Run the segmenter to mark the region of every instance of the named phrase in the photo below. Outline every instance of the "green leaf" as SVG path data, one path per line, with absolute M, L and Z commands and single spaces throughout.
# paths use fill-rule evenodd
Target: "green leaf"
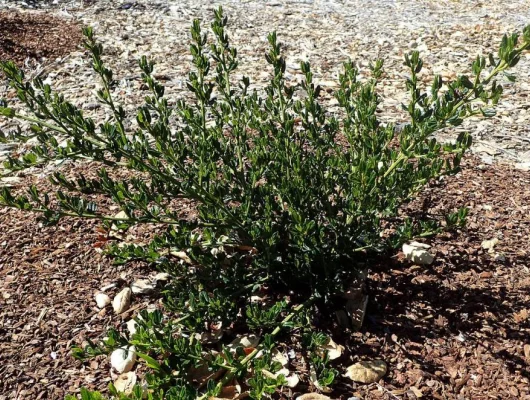
M 8 118 L 12 118 L 15 116 L 15 112 L 14 109 L 6 107 L 0 107 L 0 115 L 4 116 Z
M 460 79 L 460 81 L 464 87 L 468 89 L 472 89 L 474 88 L 474 84 L 471 82 L 467 76 L 461 76 Z
M 161 367 L 158 361 L 146 354 L 145 353 L 137 352 L 137 356 L 144 360 L 149 367 L 155 370 L 160 371 Z

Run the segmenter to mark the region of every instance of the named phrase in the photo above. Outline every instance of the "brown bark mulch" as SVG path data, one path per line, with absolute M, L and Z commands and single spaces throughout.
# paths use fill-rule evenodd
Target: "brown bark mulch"
M 467 161 L 462 173 L 455 179 L 449 179 L 448 185 L 431 188 L 426 195 L 432 201 L 430 213 L 465 206 L 470 210 L 467 228 L 456 234 L 439 236 L 431 243 L 437 255 L 435 263 L 428 268 L 412 266 L 398 255 L 394 260 L 376 268 L 370 279 L 371 300 L 363 330 L 352 339 L 352 351 L 359 357 L 382 358 L 391 364 L 390 372 L 385 379 L 384 390 L 376 385 L 366 398 L 377 398 L 394 395 L 415 398 L 420 394 L 425 398 L 444 399 L 530 399 L 530 270 L 529 266 L 530 222 L 530 175 L 507 166 L 482 166 L 476 161 Z M 492 255 L 480 246 L 482 241 L 498 238 L 499 242 Z
M 469 159 L 460 175 L 441 185 L 431 187 L 425 195 L 433 201 L 424 208 L 432 213 L 465 205 L 470 207 L 469 226 L 456 234 L 440 236 L 431 242 L 437 255 L 435 263 L 428 267 L 412 266 L 399 254 L 374 268 L 368 283 L 370 303 L 362 332 L 335 340 L 347 345 L 348 350 L 335 364 L 342 374 L 344 366 L 362 359 L 382 358 L 389 364 L 389 372 L 378 384 L 356 385 L 341 379 L 340 390 L 365 399 L 412 399 L 420 397 L 438 399 L 530 399 L 530 277 L 528 248 L 530 231 L 530 176 L 509 166 L 481 166 L 477 159 Z M 58 399 L 84 385 L 104 389 L 110 380 L 108 360 L 100 359 L 82 364 L 72 359 L 70 349 L 87 338 L 101 338 L 108 327 L 118 327 L 126 318 L 113 316 L 97 309 L 93 299 L 94 293 L 109 282 L 117 285 L 109 291 L 111 296 L 131 279 L 147 272 L 140 267 L 116 267 L 96 250 L 98 241 L 98 222 L 64 219 L 58 226 L 46 227 L 39 223 L 36 216 L 2 208 L 0 212 L 0 289 L 0 399 Z M 501 239 L 494 251 L 505 256 L 505 260 L 494 260 L 494 256 L 481 248 L 481 241 L 494 238 Z
M 36 14 L 29 12 L 19 12 L 12 10 L 8 11 L 0 11 L 0 61 L 13 60 L 20 68 L 27 61 L 40 61 L 44 58 L 53 61 L 57 58 L 62 57 L 79 48 L 82 39 L 81 26 L 72 20 L 42 13 Z

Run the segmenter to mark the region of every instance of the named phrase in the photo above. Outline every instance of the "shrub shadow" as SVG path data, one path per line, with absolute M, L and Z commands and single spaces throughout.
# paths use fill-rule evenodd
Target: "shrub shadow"
M 389 279 L 381 280 L 368 279 L 368 291 L 370 301 L 361 333 L 365 336 L 374 336 L 392 341 L 397 340 L 401 349 L 407 357 L 419 365 L 423 371 L 431 374 L 444 369 L 440 362 L 427 361 L 421 354 L 421 348 L 432 339 L 456 340 L 462 342 L 461 347 L 472 350 L 480 345 L 494 358 L 502 362 L 510 372 L 518 371 L 521 375 L 530 379 L 528 363 L 525 359 L 507 350 L 506 343 L 525 342 L 529 340 L 530 318 L 516 323 L 514 319 L 514 313 L 527 308 L 529 303 L 529 292 L 510 283 L 508 276 L 517 275 L 517 271 L 492 279 L 494 266 L 489 266 L 490 271 L 484 269 L 484 264 L 477 265 L 461 263 L 461 265 L 444 264 L 442 268 L 428 267 L 420 270 L 408 268 L 403 271 L 403 264 L 395 260 L 389 267 L 388 261 L 374 270 L 375 274 L 391 269 L 401 272 L 384 275 Z M 352 341 L 352 350 L 358 355 L 377 357 L 381 355 L 378 349 L 358 341 Z M 460 275 L 465 272 L 470 273 L 474 270 L 489 273 L 479 285 L 470 285 L 466 279 L 461 279 Z M 516 264 L 529 265 L 530 258 L 519 258 L 509 261 L 503 266 L 503 270 L 510 270 Z M 505 345 L 497 346 L 499 341 L 504 341 Z

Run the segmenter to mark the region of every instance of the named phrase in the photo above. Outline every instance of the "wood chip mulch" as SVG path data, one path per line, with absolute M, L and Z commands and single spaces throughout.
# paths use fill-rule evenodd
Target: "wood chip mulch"
M 47 14 L 36 14 L 28 12 L 0 11 L 0 61 L 13 60 L 20 68 L 25 62 L 46 59 L 54 61 L 56 59 L 64 56 L 79 48 L 82 40 L 81 26 L 73 20 Z
M 455 179 L 448 179 L 447 185 L 431 188 L 427 196 L 431 201 L 430 213 L 465 206 L 470 210 L 467 228 L 457 234 L 440 236 L 431 242 L 437 261 L 430 267 L 411 266 L 400 253 L 392 260 L 375 268 L 369 282 L 371 298 L 363 330 L 351 339 L 351 350 L 356 357 L 381 358 L 390 363 L 390 373 L 386 376 L 384 386 L 375 385 L 358 391 L 368 398 L 415 398 L 419 397 L 439 399 L 530 399 L 530 270 L 529 266 L 530 222 L 530 175 L 507 166 L 483 166 L 476 160 L 468 160 L 462 173 Z M 482 240 L 500 239 L 492 254 L 481 247 Z
M 383 358 L 389 365 L 389 373 L 380 383 L 366 386 L 345 383 L 349 393 L 368 399 L 412 399 L 420 397 L 439 399 L 530 399 L 530 271 L 529 267 L 530 203 L 530 176 L 509 166 L 480 165 L 479 159 L 470 158 L 465 163 L 463 173 L 444 184 L 430 188 L 427 197 L 432 199 L 428 212 L 464 206 L 470 207 L 469 226 L 460 233 L 439 237 L 431 242 L 437 261 L 429 267 L 410 266 L 399 253 L 383 265 L 375 266 L 369 281 L 370 303 L 363 330 L 342 340 L 349 349 L 337 363 L 338 370 L 361 359 Z M 70 349 L 87 338 L 100 338 L 109 327 L 117 327 L 130 316 L 119 318 L 98 310 L 93 299 L 94 293 L 107 283 L 116 283 L 111 295 L 133 277 L 147 273 L 138 267 L 116 268 L 96 250 L 98 239 L 97 222 L 65 219 L 56 227 L 42 226 L 34 215 L 3 208 L 0 212 L 0 291 L 0 399 L 57 399 L 86 385 L 104 390 L 110 380 L 109 363 L 103 358 L 83 364 L 72 359 Z M 506 259 L 494 261 L 494 255 L 481 248 L 481 242 L 495 237 L 501 240 L 494 250 Z M 19 185 L 31 182 L 47 185 L 33 175 Z

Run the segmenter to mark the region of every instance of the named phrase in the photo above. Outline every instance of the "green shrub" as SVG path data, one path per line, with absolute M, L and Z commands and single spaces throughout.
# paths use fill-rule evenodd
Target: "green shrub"
M 175 320 L 144 313 L 138 332 L 129 339 L 113 331 L 103 346 L 93 345 L 75 355 L 95 355 L 127 343 L 135 344 L 140 356 L 154 372 L 147 378 L 152 398 L 189 399 L 219 393 L 221 386 L 235 376 L 244 377 L 252 369 L 252 398 L 260 398 L 282 382 L 259 373 L 260 369 L 277 369 L 269 355 L 274 346 L 274 337 L 283 328 L 307 329 L 310 309 L 317 297 L 326 300 L 350 287 L 362 270 L 367 251 L 384 252 L 414 237 L 435 234 L 443 229 L 464 223 L 466 210 L 446 214 L 445 221 L 416 220 L 399 215 L 400 206 L 414 198 L 429 182 L 458 172 L 462 156 L 471 143 L 469 134 L 461 134 L 453 144 L 441 144 L 432 136 L 439 130 L 461 124 L 464 119 L 476 115 L 491 116 L 503 90 L 496 80 L 500 75 L 515 79 L 505 71 L 517 63 L 522 52 L 530 47 L 530 27 L 525 28 L 521 45 L 516 34 L 505 36 L 497 56 L 476 57 L 471 74 L 446 83 L 437 75 L 428 89 L 421 88 L 418 77 L 423 66 L 417 51 L 407 55 L 409 104 L 403 106 L 411 120 L 399 129 L 378 119 L 380 100 L 376 86 L 383 73 L 383 62 L 377 59 L 371 68 L 371 78 L 362 79 L 352 61 L 345 62 L 336 97 L 342 111 L 331 116 L 318 98 L 322 88 L 314 81 L 309 63 L 302 62 L 303 82 L 290 86 L 284 79 L 286 65 L 274 32 L 268 36 L 270 48 L 265 57 L 272 71 L 270 82 L 263 91 L 251 90 L 248 77 L 235 82 L 232 76 L 238 65 L 237 54 L 225 31 L 227 20 L 219 9 L 212 24 L 213 40 L 209 41 L 196 20 L 191 27 L 193 66 L 187 85 L 194 101 L 180 101 L 172 108 L 164 96 L 164 87 L 153 78 L 154 65 L 144 57 L 139 61 L 143 81 L 151 92 L 137 111 L 133 128 L 125 128 L 132 117 L 111 97 L 116 81 L 102 59 L 103 50 L 90 29 L 84 31 L 94 70 L 103 82 L 97 98 L 112 111 L 113 120 L 95 122 L 38 78 L 29 83 L 11 61 L 0 65 L 10 84 L 30 113 L 21 115 L 2 100 L 0 115 L 31 123 L 31 130 L 2 134 L 5 140 L 26 141 L 33 137 L 39 143 L 21 157 L 8 159 L 5 166 L 12 172 L 60 159 L 92 160 L 100 164 L 96 179 L 70 179 L 56 171 L 50 179 L 58 187 L 55 199 L 31 186 L 26 196 L 15 196 L 5 187 L 0 194 L 0 204 L 41 213 L 49 224 L 67 216 L 101 219 L 109 230 L 114 222 L 123 228 L 138 224 L 161 224 L 168 228 L 148 245 L 109 246 L 108 252 L 121 264 L 134 259 L 146 260 L 177 277 L 165 293 L 167 308 L 181 316 Z M 207 350 L 193 334 L 236 323 L 266 336 L 259 348 L 263 355 L 258 359 L 239 351 L 204 358 Z M 212 370 L 227 369 L 224 380 L 198 387 L 186 374 L 206 362 Z M 108 215 L 85 194 L 102 194 L 126 213 L 122 216 Z M 180 217 L 178 199 L 190 199 L 198 214 L 194 219 Z M 263 306 L 251 305 L 251 294 L 266 287 L 273 300 Z M 335 375 L 324 358 L 314 363 L 325 376 L 321 379 L 330 385 Z M 111 179 L 113 170 L 132 170 L 128 180 Z M 183 250 L 194 267 L 176 260 Z M 294 96 L 299 88 L 307 94 L 301 100 Z M 187 332 L 175 339 L 174 332 Z M 290 303 L 283 300 L 290 293 Z

